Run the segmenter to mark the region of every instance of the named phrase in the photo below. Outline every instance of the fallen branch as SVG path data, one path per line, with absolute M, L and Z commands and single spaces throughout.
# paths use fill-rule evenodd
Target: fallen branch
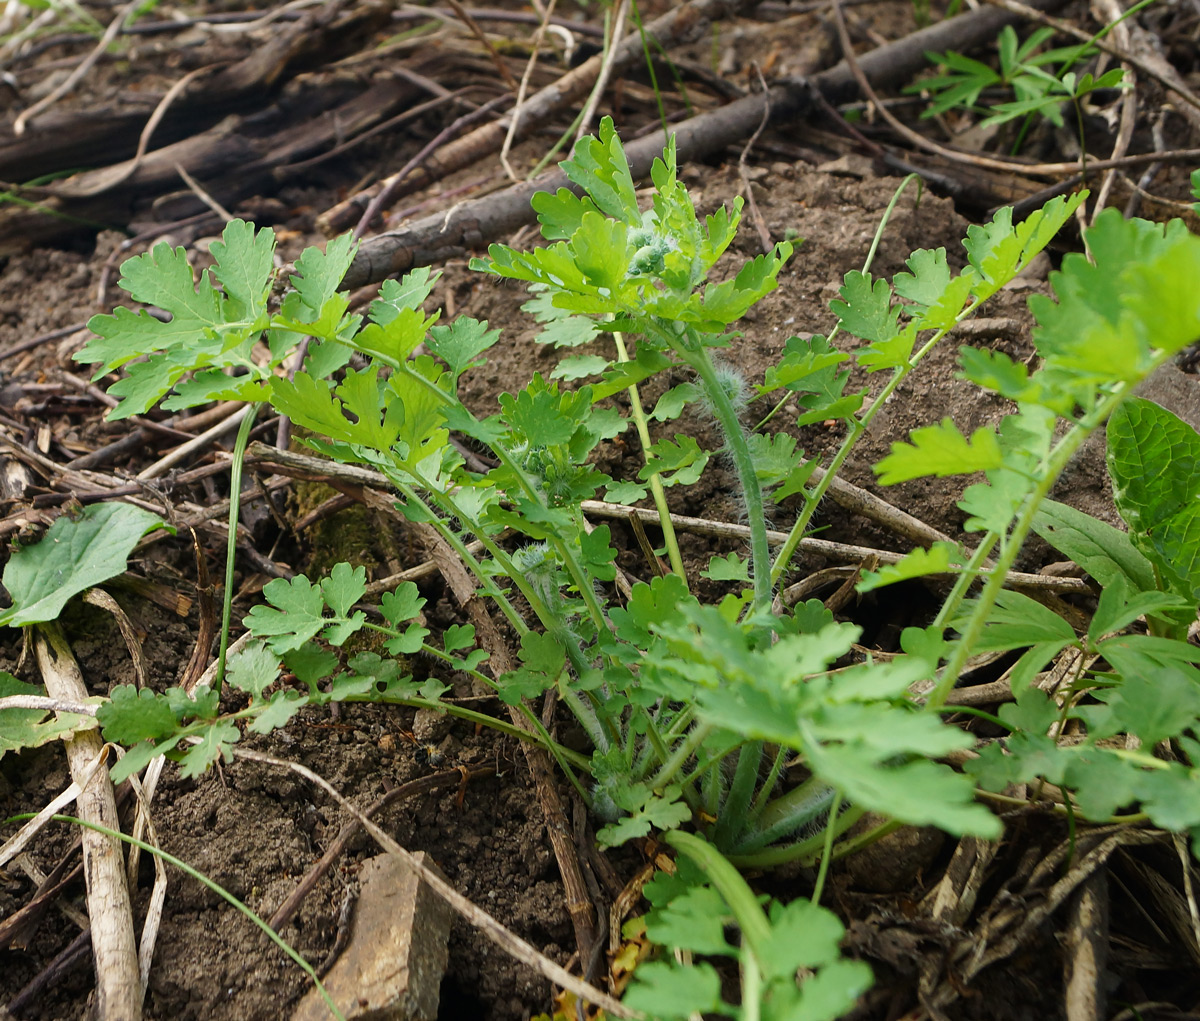
M 362 242 L 342 285 L 354 289 L 421 266 L 460 257 L 522 227 L 535 219 L 529 203 L 534 193 L 572 186 L 558 168 L 535 179 L 460 205 Z M 851 67 L 845 61 L 810 78 L 790 78 L 772 87 L 769 92 L 750 95 L 711 112 L 683 121 L 673 129 L 680 163 L 701 159 L 750 136 L 767 109 L 774 124 L 805 117 L 815 109 L 814 91 L 832 104 L 843 100 L 857 87 Z M 925 52 L 953 48 L 963 50 L 995 37 L 1002 27 L 1020 18 L 1004 9 L 985 7 L 912 34 L 867 53 L 856 62 L 873 87 L 886 88 L 908 80 L 926 64 Z M 653 160 L 661 155 L 666 139 L 661 130 L 626 145 L 626 152 L 634 178 L 648 176 Z M 459 157 L 445 151 L 439 155 L 436 175 L 413 174 L 406 183 L 418 188 L 419 182 L 459 168 L 446 161 Z M 1066 0 L 1036 0 L 1036 9 L 1057 10 Z M 337 231 L 342 220 L 330 213 L 322 225 Z M 503 120 L 487 127 L 502 136 Z M 465 164 L 478 160 L 483 153 L 475 150 Z M 457 144 L 463 146 L 479 135 L 477 131 Z M 528 103 L 521 116 L 530 117 Z
M 572 107 L 587 94 L 605 66 L 606 58 L 601 52 L 524 101 L 519 109 L 477 129 L 449 144 L 392 188 L 391 197 L 396 198 L 421 189 L 500 150 L 509 134 L 516 140 L 523 138 L 555 115 Z M 692 0 L 669 11 L 645 27 L 646 42 L 651 47 L 658 45 L 665 47 L 683 38 L 693 37 L 716 17 L 752 6 L 756 0 Z M 336 234 L 357 222 L 372 199 L 382 188 L 382 184 L 357 194 L 333 207 L 319 218 L 318 224 L 326 233 Z M 627 68 L 643 56 L 643 41 L 639 32 L 633 32 L 615 45 L 611 61 L 613 71 Z

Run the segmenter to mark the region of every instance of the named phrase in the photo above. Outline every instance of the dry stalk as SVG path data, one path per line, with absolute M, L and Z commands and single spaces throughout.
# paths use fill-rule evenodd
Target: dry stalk
M 97 1017 L 104 1021 L 137 1021 L 140 1017 L 143 992 L 129 894 L 119 839 L 85 828 L 82 837 L 88 905 L 97 984 Z M 113 788 L 105 767 L 88 774 L 97 758 L 104 762 L 104 742 L 95 730 L 77 732 L 66 744 L 70 772 L 81 788 L 76 804 L 81 819 L 116 831 L 120 828 Z M 89 697 L 81 671 L 63 634 L 55 623 L 37 625 L 34 640 L 36 656 L 49 696 L 79 702 Z

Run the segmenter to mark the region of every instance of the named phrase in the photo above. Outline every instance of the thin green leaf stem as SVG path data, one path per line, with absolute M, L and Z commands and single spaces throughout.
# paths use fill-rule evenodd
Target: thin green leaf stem
M 646 64 L 647 71 L 655 98 L 661 125 L 664 135 L 669 138 L 671 133 L 660 86 L 659 86 L 651 52 L 651 41 L 646 32 L 639 8 L 635 0 L 629 0 L 632 19 L 639 33 L 643 54 Z M 686 90 L 683 90 L 684 100 L 690 116 L 691 104 L 687 97 Z M 660 50 L 663 48 L 654 40 Z
M 796 832 L 828 810 L 833 799 L 834 788 L 814 775 L 803 783 L 768 802 L 760 811 L 757 821 L 752 825 L 748 821 L 739 844 L 741 850 L 747 852 L 758 849 L 780 837 Z
M 1142 826 L 1153 821 L 1147 812 L 1135 812 L 1122 815 L 1113 815 L 1106 818 L 1088 819 L 1089 824 L 1093 826 Z M 1019 798 L 977 788 L 974 794 L 977 798 L 993 802 L 999 805 L 1012 807 L 1025 808 L 1036 802 L 1030 798 Z M 1043 801 L 1036 804 L 1041 808 L 1065 817 L 1069 814 L 1066 804 L 1050 801 Z
M 646 734 L 647 740 L 657 756 L 660 764 L 667 762 L 671 755 L 670 748 L 664 740 L 653 717 L 645 707 L 640 707 L 640 712 L 644 715 L 647 729 Z M 634 743 L 631 739 L 628 743 L 628 750 L 632 753 Z M 632 760 L 629 765 L 632 771 Z
M 916 180 L 918 188 L 917 204 L 919 203 L 923 182 L 919 175 L 914 173 L 906 176 L 894 192 L 879 222 L 861 269 L 862 274 L 868 273 L 872 265 L 882 238 L 899 199 L 910 182 Z M 785 391 L 784 395 L 760 422 L 754 428 L 754 432 L 760 432 L 765 426 L 792 397 L 791 391 Z M 830 344 L 842 328 L 840 320 L 825 338 Z
M 213 690 L 219 693 L 223 683 L 230 639 L 230 635 L 237 540 L 237 528 L 240 516 L 241 485 L 246 448 L 260 405 L 256 403 L 248 405 L 237 434 L 231 464 L 228 528 L 220 642 Z
M 976 299 L 957 315 L 952 326 L 938 330 L 917 352 L 909 357 L 905 364 L 894 369 L 891 378 L 867 408 L 849 422 L 849 431 L 822 477 L 811 490 L 805 492 L 805 499 L 798 516 L 775 560 L 771 572 L 771 583 L 776 584 L 786 571 L 814 513 L 846 460 L 872 420 L 900 384 L 954 327 L 974 314 L 982 302 Z
M 950 592 L 941 606 L 931 626 L 935 628 L 945 628 L 964 600 L 970 587 L 980 577 L 987 559 L 995 546 L 1003 537 L 997 532 L 987 532 L 974 550 L 970 559 L 963 569 L 956 577 Z
M 688 588 L 688 582 L 660 475 L 656 471 L 648 477 L 651 492 L 659 517 L 664 540 L 672 570 Z M 644 458 L 652 443 L 647 420 L 636 383 L 627 388 L 631 404 L 631 412 L 640 441 Z M 629 358 L 623 336 L 620 332 L 613 332 L 619 363 L 629 362 Z
M 561 537 L 553 536 L 550 541 L 579 591 L 598 634 L 611 627 L 600 606 L 587 575 L 571 547 Z M 546 506 L 543 495 L 526 472 L 500 442 L 491 442 L 489 447 L 504 467 L 512 473 L 527 498 L 543 507 Z M 437 396 L 441 402 L 459 407 L 474 420 L 472 413 L 455 397 L 404 364 L 399 370 Z M 481 530 L 476 535 L 504 567 L 527 598 L 526 587 L 522 585 L 520 573 L 508 563 L 494 552 L 498 548 L 488 540 Z M 432 493 L 438 490 L 427 486 L 417 473 L 405 466 L 405 470 Z M 448 494 L 438 494 L 448 499 Z M 455 510 L 456 516 L 463 517 Z
M 902 828 L 906 824 L 900 820 L 891 819 L 864 832 L 839 843 L 831 850 L 829 856 L 832 862 L 848 856 L 876 843 L 884 837 Z
M 767 776 L 760 787 L 758 795 L 746 814 L 746 826 L 751 827 L 756 825 L 766 807 L 788 757 L 789 749 L 781 745 L 777 751 Z
M 751 952 L 759 963 L 771 933 L 770 925 L 753 891 L 735 867 L 714 845 L 693 834 L 675 830 L 663 834 L 663 840 L 692 859 L 722 896 L 733 915 Z
M 390 480 L 404 497 L 425 511 L 429 523 L 455 552 L 480 584 L 482 592 L 494 601 L 519 636 L 526 634 L 530 629 L 520 614 L 456 533 L 411 486 L 392 474 Z M 419 475 L 413 475 L 417 482 L 440 503 L 447 502 L 443 509 L 461 519 L 476 537 L 506 571 L 541 620 L 549 619 L 549 612 L 536 593 L 525 582 L 524 577 L 511 563 L 504 551 L 489 539 L 481 527 L 455 505 L 446 494 L 437 493 Z
M 1091 433 L 1105 421 L 1132 389 L 1131 383 L 1123 382 L 1116 385 L 1083 420 L 1075 424 L 1051 451 L 1045 460 L 1037 485 L 1025 500 L 993 567 L 986 572 L 987 580 L 958 641 L 954 645 L 935 687 L 928 694 L 925 710 L 936 711 L 944 704 L 982 633 L 989 615 L 1023 544 L 1032 528 L 1034 517 L 1068 463 Z M 1154 368 L 1169 356 L 1164 354 L 1154 362 Z
M 830 808 L 829 818 L 824 830 L 824 841 L 823 850 L 811 899 L 813 904 L 819 904 L 821 899 L 830 864 L 835 833 L 835 823 L 838 818 L 843 795 L 841 789 L 835 789 L 833 801 Z
M 558 631 L 561 625 L 555 614 L 516 567 L 503 549 L 488 537 L 484 529 L 454 502 L 450 494 L 440 492 L 407 466 L 404 470 L 449 513 L 459 518 L 484 546 L 520 591 L 543 626 L 550 631 Z M 526 635 L 530 629 L 512 603 L 501 591 L 460 538 L 411 486 L 392 475 L 391 480 L 404 497 L 423 509 L 430 524 L 456 553 L 481 585 L 481 590 L 496 603 L 518 635 Z M 598 748 L 608 750 L 609 741 L 594 710 L 566 685 L 559 684 L 560 694 Z M 562 646 L 578 672 L 587 667 L 575 642 L 565 641 Z
M 812 836 L 788 845 L 774 846 L 751 852 L 729 854 L 727 858 L 731 864 L 744 869 L 771 868 L 790 863 L 810 866 L 818 862 L 823 854 L 827 833 L 823 831 Z M 866 814 L 866 810 L 852 805 L 831 822 L 835 838 L 846 832 Z M 833 857 L 839 857 L 837 845 L 832 850 Z
M 595 747 L 602 753 L 607 753 L 612 745 L 594 708 L 567 684 L 560 682 L 557 689 L 560 697 L 571 711 L 585 731 Z M 620 744 L 620 734 L 616 733 L 612 736 L 616 742 Z
M 763 990 L 762 973 L 755 955 L 746 947 L 742 947 L 739 955 L 740 973 L 742 989 L 742 999 L 740 1017 L 742 1021 L 761 1021 L 761 1002 Z
M 752 801 L 759 774 L 763 751 L 763 741 L 751 739 L 740 747 L 732 781 L 712 834 L 713 841 L 720 847 L 728 847 L 733 838 L 744 827 L 747 811 Z
M 862 267 L 862 273 L 866 274 L 870 269 L 887 226 L 901 196 L 909 184 L 916 181 L 918 190 L 916 202 L 919 204 L 923 183 L 919 175 L 915 173 L 911 173 L 904 178 L 895 190 L 880 220 Z
M 215 893 L 241 913 L 257 927 L 307 974 L 314 983 L 332 1014 L 339 1021 L 346 1021 L 313 968 L 296 950 L 273 930 L 268 923 L 243 902 L 223 887 L 189 864 L 154 845 L 103 825 L 66 815 L 51 815 L 52 820 L 86 828 L 134 846 L 176 867 Z M 32 812 L 11 817 L 5 823 L 33 818 Z
M 348 696 L 345 702 L 378 702 L 433 710 L 439 713 L 445 713 L 523 741 L 540 744 L 558 760 L 561 766 L 566 763 L 590 774 L 591 766 L 589 758 L 554 741 L 535 714 L 526 706 L 522 706 L 528 719 L 538 732 L 536 736 L 513 724 L 452 702 L 412 697 L 395 699 Z M 570 769 L 563 769 L 573 784 L 577 784 Z

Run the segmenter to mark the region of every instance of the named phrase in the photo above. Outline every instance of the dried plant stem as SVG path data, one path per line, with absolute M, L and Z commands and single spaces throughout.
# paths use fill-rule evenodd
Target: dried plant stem
M 103 1021 L 137 1021 L 142 1015 L 142 988 L 131 907 L 120 841 L 87 828 L 82 835 L 88 908 L 97 982 L 97 1017 Z M 113 788 L 106 769 L 97 769 L 86 779 L 89 768 L 104 752 L 104 742 L 95 730 L 80 731 L 65 743 L 72 776 L 81 783 L 77 804 L 81 819 L 113 829 L 120 829 Z M 67 642 L 56 622 L 37 625 L 34 638 L 36 656 L 49 696 L 80 703 L 89 697 L 82 674 Z

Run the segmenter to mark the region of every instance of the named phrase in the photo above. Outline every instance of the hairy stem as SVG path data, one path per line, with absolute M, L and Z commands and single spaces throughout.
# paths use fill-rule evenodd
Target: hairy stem
M 727 448 L 734 462 L 741 486 L 751 537 L 751 552 L 754 589 L 754 609 L 770 606 L 773 589 L 763 496 L 744 430 L 733 402 L 718 378 L 711 358 L 694 329 L 688 330 L 689 344 L 688 348 L 675 347 L 679 354 L 697 372 L 725 438 Z

